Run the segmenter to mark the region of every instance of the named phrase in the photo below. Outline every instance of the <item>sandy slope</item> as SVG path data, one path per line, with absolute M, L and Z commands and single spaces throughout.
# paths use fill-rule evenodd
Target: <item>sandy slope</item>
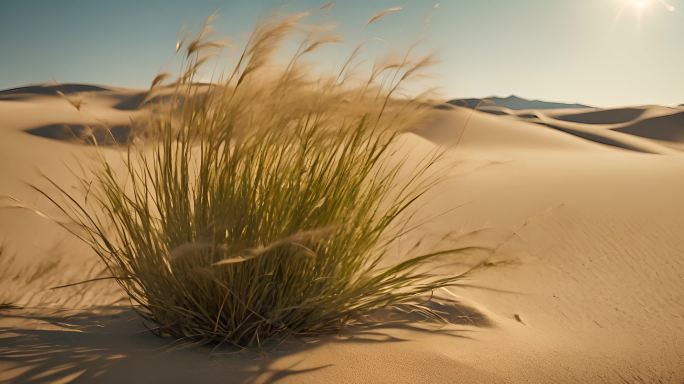
M 454 289 L 464 306 L 453 309 L 455 324 L 441 329 L 431 325 L 349 332 L 314 343 L 291 342 L 265 354 L 247 353 L 208 356 L 207 350 L 165 350 L 166 342 L 146 333 L 136 316 L 118 306 L 60 313 L 45 306 L 76 308 L 110 304 L 119 298 L 109 283 L 97 283 L 88 292 L 76 287 L 50 291 L 42 288 L 87 278 L 93 261 L 88 252 L 52 224 L 25 211 L 0 211 L 0 232 L 7 250 L 17 258 L 9 263 L 3 255 L 0 271 L 3 300 L 32 307 L 27 309 L 0 309 L 0 381 L 18 382 L 71 381 L 121 382 L 125 381 L 208 382 L 278 381 L 289 382 L 575 382 L 680 383 L 684 378 L 684 241 L 684 154 L 676 150 L 682 142 L 681 110 L 642 106 L 633 111 L 519 111 L 498 116 L 456 107 L 451 110 L 436 110 L 429 120 L 402 140 L 416 158 L 440 145 L 447 147 L 448 178 L 422 204 L 418 219 L 434 218 L 413 236 L 434 240 L 447 233 L 488 229 L 475 235 L 455 237 L 453 243 L 503 244 L 494 258 L 517 263 L 481 271 L 468 282 L 478 287 Z M 80 113 L 59 97 L 31 94 L 0 101 L 0 194 L 11 194 L 41 206 L 46 206 L 22 181 L 40 182 L 37 169 L 67 184 L 73 180 L 63 166 L 90 161 L 94 148 L 27 134 L 24 130 L 56 123 L 85 124 L 104 119 L 110 124 L 124 124 L 136 109 L 116 109 L 117 102 L 134 91 L 109 89 L 101 95 L 91 92 Z M 44 263 L 50 263 L 33 282 L 28 276 Z M 442 272 L 451 273 L 461 266 L 441 266 Z M 472 262 L 483 255 L 473 255 L 463 260 Z

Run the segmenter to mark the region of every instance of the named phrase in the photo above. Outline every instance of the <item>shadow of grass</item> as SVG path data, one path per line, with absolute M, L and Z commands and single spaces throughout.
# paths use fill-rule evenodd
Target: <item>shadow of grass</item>
M 61 312 L 46 315 L 45 311 L 35 312 L 13 308 L 2 310 L 2 317 L 13 326 L 0 327 L 0 367 L 0 381 L 11 383 L 76 382 L 218 382 L 274 382 L 288 378 L 297 382 L 297 375 L 325 369 L 334 364 L 316 365 L 300 357 L 299 353 L 330 343 L 352 343 L 356 344 L 405 342 L 411 337 L 397 337 L 398 330 L 464 337 L 465 331 L 417 321 L 416 314 L 387 311 L 372 315 L 372 322 L 387 321 L 358 327 L 348 327 L 338 335 L 323 336 L 312 342 L 301 339 L 293 339 L 259 352 L 249 351 L 221 350 L 215 354 L 206 348 L 189 345 L 169 346 L 169 342 L 146 331 L 138 315 L 129 309 L 121 307 L 103 307 L 93 311 L 73 313 Z M 439 309 L 452 324 L 474 326 L 491 326 L 490 322 L 473 308 L 450 303 L 448 308 Z
M 58 315 L 51 316 L 24 314 L 6 314 L 4 318 L 14 318 L 19 321 L 40 322 L 42 330 L 31 327 L 0 327 L 0 366 L 10 367 L 0 372 L 0 381 L 11 383 L 78 382 L 204 382 L 251 382 L 255 380 L 270 381 L 325 368 L 321 367 L 297 368 L 301 364 L 296 362 L 280 369 L 270 368 L 274 358 L 258 359 L 246 353 L 237 353 L 219 358 L 208 356 L 206 349 L 198 348 L 172 349 L 168 347 L 168 340 L 161 339 L 145 331 L 137 315 L 128 309 L 105 314 L 85 313 L 70 316 Z
M 25 130 L 28 133 L 37 136 L 50 139 L 88 145 L 122 146 L 128 142 L 131 129 L 129 125 L 116 125 L 108 127 L 102 126 L 91 126 L 80 124 L 65 124 L 59 123 L 57 124 L 50 124 Z

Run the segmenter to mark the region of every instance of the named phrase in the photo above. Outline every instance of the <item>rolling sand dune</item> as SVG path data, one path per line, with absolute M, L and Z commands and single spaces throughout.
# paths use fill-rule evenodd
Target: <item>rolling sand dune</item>
M 511 109 L 498 104 L 491 104 L 478 105 L 474 100 L 480 99 L 462 99 L 470 101 L 468 107 L 483 113 L 501 116 L 541 125 L 568 133 L 587 140 L 624 149 L 653 154 L 672 154 L 684 149 L 684 112 L 679 108 L 648 106 L 607 109 L 599 109 L 567 104 L 561 108 L 557 108 L 558 103 L 531 102 L 526 105 L 537 103 L 538 108 L 520 109 Z
M 684 154 L 676 149 L 683 143 L 682 110 L 655 107 L 638 107 L 615 110 L 520 110 L 497 115 L 455 106 L 434 111 L 424 123 L 402 137 L 402 145 L 414 160 L 440 147 L 446 148 L 447 177 L 420 205 L 417 222 L 433 218 L 405 243 L 424 237 L 428 244 L 446 234 L 485 230 L 453 238 L 454 244 L 499 244 L 494 259 L 512 263 L 487 269 L 470 277 L 471 287 L 451 290 L 461 303 L 451 308 L 453 325 L 410 324 L 351 331 L 314 342 L 291 341 L 267 353 L 209 353 L 207 349 L 168 348 L 168 342 L 148 334 L 138 318 L 119 302 L 117 290 L 107 281 L 93 283 L 88 291 L 76 286 L 51 291 L 45 288 L 92 277 L 93 255 L 56 226 L 25 210 L 0 210 L 0 231 L 6 251 L 0 256 L 1 302 L 25 307 L 0 306 L 0 382 L 73 381 L 122 382 L 151 380 L 173 382 L 265 382 L 510 383 L 571 382 L 598 383 L 681 383 L 684 379 L 684 256 Z M 42 183 L 38 170 L 68 185 L 74 179 L 64 167 L 88 162 L 98 152 L 91 146 L 73 144 L 51 127 L 67 124 L 80 127 L 98 123 L 123 127 L 144 112 L 135 108 L 117 108 L 118 103 L 141 92 L 114 88 L 88 89 L 68 93 L 75 97 L 87 90 L 80 112 L 65 100 L 39 87 L 0 93 L 0 195 L 10 194 L 42 208 L 48 205 L 23 182 Z M 441 272 L 451 274 L 484 255 L 474 254 L 446 265 L 434 265 Z M 101 149 L 114 160 L 120 153 L 116 148 Z M 73 308 L 68 311 L 52 310 L 55 306 Z
M 638 121 L 624 127 L 616 128 L 614 130 L 642 137 L 669 142 L 684 144 L 684 118 L 684 111 L 674 113 L 655 117 Z
M 618 138 L 615 131 L 629 136 L 618 136 L 622 138 L 634 137 L 650 139 L 639 144 L 631 138 L 628 140 L 646 152 L 650 150 L 642 144 L 655 142 L 664 147 L 681 149 L 684 142 L 684 113 L 680 109 L 655 106 L 638 107 L 592 111 L 576 114 L 550 116 L 540 116 L 541 123 L 560 129 L 579 129 L 585 132 L 601 132 L 601 135 Z M 663 151 L 655 148 L 651 148 L 656 154 Z
M 644 114 L 645 110 L 640 108 L 619 108 L 621 109 L 599 110 L 593 110 L 580 113 L 556 115 L 555 118 L 559 120 L 587 124 L 609 124 L 626 123 L 637 119 Z

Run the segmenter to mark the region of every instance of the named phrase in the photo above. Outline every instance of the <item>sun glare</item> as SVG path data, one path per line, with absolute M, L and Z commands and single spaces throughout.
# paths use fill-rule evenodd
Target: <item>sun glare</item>
M 631 10 L 637 21 L 639 28 L 641 28 L 644 18 L 651 17 L 654 12 L 659 9 L 664 9 L 670 12 L 675 12 L 676 9 L 674 5 L 669 2 L 673 0 L 618 0 L 620 6 L 616 16 L 614 22 L 619 22 L 626 10 Z
M 668 11 L 673 12 L 677 9 L 671 4 L 664 0 L 659 0 L 659 1 Z
M 652 0 L 628 0 L 631 2 L 632 6 L 640 10 L 645 8 L 652 4 Z
M 627 4 L 636 10 L 640 12 L 652 6 L 653 4 L 658 3 L 662 6 L 667 10 L 671 12 L 675 12 L 675 7 L 666 0 L 624 0 Z

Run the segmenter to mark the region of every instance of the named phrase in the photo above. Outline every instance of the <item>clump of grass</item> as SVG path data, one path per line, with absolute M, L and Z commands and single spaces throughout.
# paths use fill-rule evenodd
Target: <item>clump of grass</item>
M 64 199 L 45 193 L 75 223 L 66 227 L 90 245 L 156 332 L 185 340 L 250 347 L 291 335 L 313 335 L 336 331 L 345 326 L 363 323 L 365 315 L 379 309 L 412 307 L 428 316 L 439 316 L 420 304 L 436 289 L 457 284 L 461 276 L 435 276 L 424 268 L 431 259 L 463 249 L 451 249 L 389 262 L 392 246 L 404 233 L 406 213 L 434 182 L 430 174 L 439 156 L 432 156 L 410 169 L 396 149 L 396 139 L 421 111 L 422 100 L 399 97 L 404 84 L 432 63 L 431 57 L 388 59 L 377 63 L 362 82 L 355 75 L 358 48 L 335 75 L 314 77 L 307 72 L 306 57 L 321 46 L 338 39 L 314 29 L 304 34 L 287 64 L 275 66 L 274 54 L 290 38 L 302 36 L 301 14 L 263 22 L 256 28 L 233 69 L 212 86 L 196 86 L 197 73 L 216 45 L 207 26 L 196 40 L 181 45 L 186 56 L 185 67 L 173 86 L 175 100 L 158 108 L 143 138 L 125 152 L 123 168 L 104 161 L 94 173 L 94 180 L 82 179 L 88 190 L 86 201 L 58 186 Z M 151 93 L 160 88 L 164 79 L 156 78 Z

